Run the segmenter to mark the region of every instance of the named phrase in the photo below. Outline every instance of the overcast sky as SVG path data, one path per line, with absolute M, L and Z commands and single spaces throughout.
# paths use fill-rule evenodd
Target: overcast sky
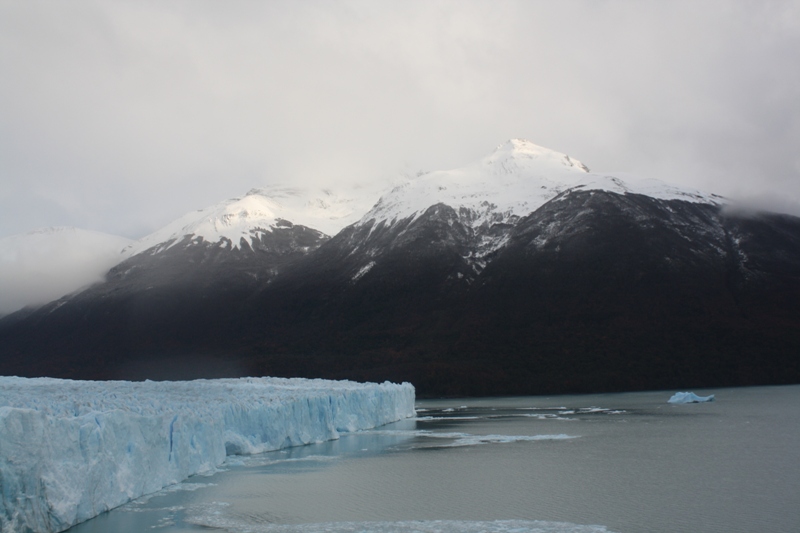
M 520 137 L 573 156 L 597 171 L 625 171 L 706 190 L 800 215 L 800 2 L 712 1 L 430 1 L 153 1 L 0 1 L 0 237 L 52 225 L 68 225 L 138 238 L 187 212 L 274 182 L 329 184 L 384 179 L 398 173 L 458 167 L 485 155 L 506 139 Z

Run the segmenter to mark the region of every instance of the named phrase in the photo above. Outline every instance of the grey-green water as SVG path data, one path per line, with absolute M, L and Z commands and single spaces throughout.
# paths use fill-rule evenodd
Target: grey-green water
M 161 493 L 137 501 L 70 529 L 70 533 L 196 532 L 214 530 L 236 532 L 399 531 L 698 532 L 800 532 L 800 386 L 695 391 L 716 396 L 714 403 L 675 405 L 666 403 L 672 392 L 420 401 L 417 419 L 343 437 L 337 441 L 250 457 L 232 457 L 219 473 L 197 477 Z

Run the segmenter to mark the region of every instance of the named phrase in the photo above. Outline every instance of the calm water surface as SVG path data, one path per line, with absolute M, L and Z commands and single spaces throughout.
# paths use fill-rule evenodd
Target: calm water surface
M 667 405 L 671 392 L 419 401 L 417 418 L 365 432 L 344 435 L 341 440 L 249 457 L 232 457 L 215 475 L 198 476 L 158 494 L 141 499 L 68 530 L 72 533 L 107 533 L 228 531 L 237 533 L 351 531 L 427 531 L 656 532 L 800 532 L 800 386 L 697 390 L 698 394 L 716 394 L 713 404 Z

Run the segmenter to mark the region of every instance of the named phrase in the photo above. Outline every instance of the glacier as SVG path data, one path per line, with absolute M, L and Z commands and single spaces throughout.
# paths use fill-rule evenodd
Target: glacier
M 174 382 L 78 381 L 44 378 L 0 377 L 0 525 L 3 532 L 58 532 L 143 495 L 152 493 L 199 473 L 212 472 L 228 455 L 256 453 L 339 438 L 340 433 L 372 428 L 414 415 L 415 388 L 410 384 L 375 383 L 281 378 L 243 378 Z

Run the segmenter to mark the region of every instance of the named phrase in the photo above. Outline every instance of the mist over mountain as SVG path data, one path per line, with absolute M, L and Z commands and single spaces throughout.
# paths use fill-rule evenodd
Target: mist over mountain
M 0 316 L 13 312 L 27 305 L 41 305 L 91 284 L 103 281 L 105 273 L 124 258 L 123 249 L 133 242 L 129 239 L 108 234 L 68 227 L 52 227 L 0 239 Z
M 11 315 L 0 321 L 0 373 L 100 379 L 186 378 L 237 375 L 270 375 L 412 381 L 422 395 L 531 394 L 800 382 L 800 219 L 787 215 L 739 212 L 720 196 L 657 181 L 597 173 L 569 156 L 515 138 L 465 168 L 421 174 L 383 192 L 343 195 L 332 191 L 258 190 L 190 214 L 128 247 L 125 259 L 108 271 L 105 281 L 32 311 Z

